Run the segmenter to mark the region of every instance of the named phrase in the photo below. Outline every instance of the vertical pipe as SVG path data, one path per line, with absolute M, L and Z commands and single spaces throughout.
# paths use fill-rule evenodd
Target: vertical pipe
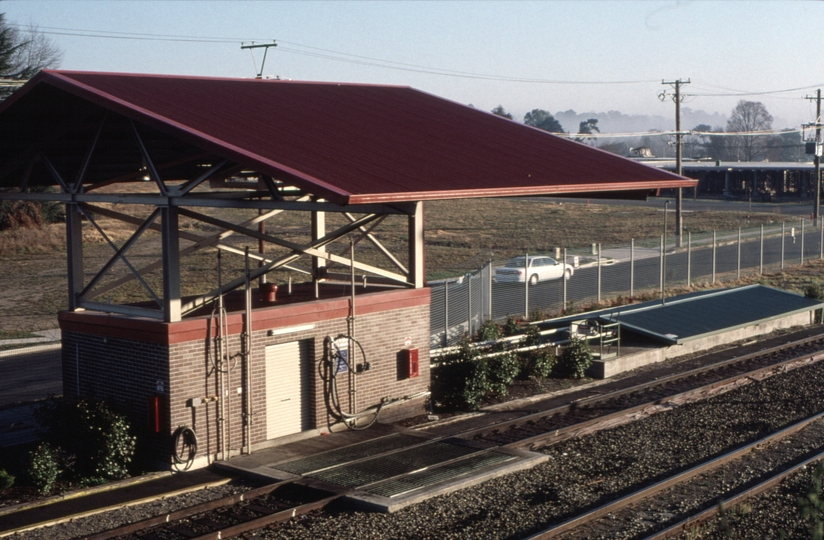
M 687 258 L 687 286 L 690 287 L 691 285 L 691 231 L 688 231 Z
M 251 384 L 252 333 L 252 296 L 249 263 L 249 247 L 246 245 L 245 254 L 245 330 L 243 348 L 243 354 L 245 374 L 245 388 L 244 393 L 245 409 L 244 422 L 246 429 L 246 453 L 251 454 L 252 419 Z
M 759 274 L 763 274 L 763 269 L 764 247 L 764 227 L 761 223 L 760 232 L 760 257 L 759 270 Z
M 354 414 L 357 409 L 356 384 L 355 363 L 355 342 L 356 338 L 355 333 L 356 308 L 355 301 L 355 270 L 354 263 L 355 249 L 354 238 L 350 235 L 350 300 L 351 306 L 350 310 L 349 327 L 348 359 L 350 363 L 350 368 L 348 369 L 350 385 L 350 414 Z M 355 424 L 358 420 L 354 420 Z
M 597 257 L 597 302 L 600 303 L 601 301 L 602 277 L 602 271 L 601 244 L 599 243 L 597 247 L 598 248 Z
M 635 238 L 631 239 L 630 252 L 630 298 L 634 298 L 634 239 Z
M 802 218 L 801 221 L 800 233 L 801 235 L 801 256 L 800 264 L 803 265 L 804 261 L 804 235 L 805 229 L 804 222 L 804 218 Z
M 712 284 L 714 284 L 716 280 L 716 231 L 713 231 L 712 255 Z
M 564 278 L 562 281 L 563 296 L 562 300 L 563 300 L 562 312 L 566 313 L 567 307 L 567 284 L 566 275 L 567 253 L 567 248 L 563 249 Z
M 525 285 L 524 294 L 524 312 L 524 320 L 529 320 L 529 258 L 528 252 L 526 252 L 524 262 L 524 281 Z
M 741 279 L 741 227 L 739 227 L 738 230 L 737 254 L 737 279 Z
M 781 248 L 780 268 L 783 272 L 784 268 L 784 264 L 785 244 L 785 224 L 786 223 L 782 222 Z

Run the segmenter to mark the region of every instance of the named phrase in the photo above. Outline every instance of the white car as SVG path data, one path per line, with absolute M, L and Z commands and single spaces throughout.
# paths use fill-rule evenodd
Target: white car
M 494 277 L 496 281 L 500 283 L 507 282 L 518 282 L 523 283 L 527 278 L 532 286 L 541 281 L 564 278 L 569 279 L 572 275 L 574 271 L 572 265 L 567 264 L 565 269 L 563 264 L 548 256 L 529 256 L 529 267 L 527 272 L 524 268 L 524 256 L 511 259 L 505 266 L 494 268 Z

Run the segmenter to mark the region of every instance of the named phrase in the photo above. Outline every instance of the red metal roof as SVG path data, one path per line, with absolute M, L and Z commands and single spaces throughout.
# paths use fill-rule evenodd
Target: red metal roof
M 0 122 L 44 85 L 125 116 L 171 136 L 277 178 L 284 177 L 309 192 L 341 204 L 411 201 L 456 198 L 608 192 L 694 186 L 697 182 L 408 87 L 329 83 L 57 71 L 45 70 L 0 106 Z

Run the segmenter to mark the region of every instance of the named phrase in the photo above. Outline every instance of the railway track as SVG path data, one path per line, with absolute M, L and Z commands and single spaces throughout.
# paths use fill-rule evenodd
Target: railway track
M 824 457 L 824 413 L 819 413 L 741 447 L 655 482 L 530 536 L 528 540 L 541 540 L 560 537 L 567 538 L 620 537 L 620 524 L 631 515 L 659 513 L 667 516 L 670 522 L 679 517 L 671 511 L 673 499 L 682 500 L 685 492 L 701 510 L 696 513 L 685 513 L 682 519 L 673 525 L 647 536 L 647 540 L 669 538 L 714 517 L 719 510 L 718 499 L 723 499 L 722 506 L 730 507 L 767 490 L 798 470 Z M 759 484 L 751 486 L 752 480 L 733 497 L 718 492 L 718 487 L 728 487 L 725 482 L 707 482 L 705 478 L 718 469 L 727 467 L 726 476 L 734 477 L 752 464 L 741 459 L 756 451 L 771 455 L 758 457 L 762 460 L 771 462 L 770 469 L 758 478 Z M 810 439 L 810 433 L 799 437 L 799 432 L 818 422 L 816 439 L 819 445 L 814 451 L 803 453 L 802 457 L 781 455 L 783 448 L 774 446 L 780 442 L 794 444 L 800 442 L 792 439 Z M 703 476 L 701 494 L 689 483 Z M 602 521 L 599 527 L 591 525 L 598 520 Z M 654 499 L 665 492 L 667 497 Z
M 671 402 L 686 403 L 714 394 L 737 388 L 742 384 L 756 382 L 824 359 L 824 337 L 813 336 L 766 350 L 618 391 L 589 398 L 570 404 L 483 428 L 462 432 L 459 437 L 483 442 L 490 446 L 544 448 L 610 425 L 616 425 L 650 407 L 666 408 Z M 284 482 L 179 511 L 88 537 L 97 539 L 112 538 L 154 538 L 166 540 L 181 538 L 226 538 L 264 527 L 276 527 L 297 516 L 315 515 L 345 493 L 338 487 L 304 480 L 302 484 Z M 767 443 L 754 443 L 753 448 Z M 696 387 L 696 382 L 705 383 Z
M 636 419 L 643 410 L 648 414 L 673 405 L 705 398 L 740 384 L 745 384 L 813 363 L 824 359 L 824 336 L 813 336 L 746 355 L 612 392 L 583 399 L 546 410 L 487 426 L 459 433 L 454 436 L 514 448 L 537 448 L 582 435 L 594 429 L 614 426 L 623 421 Z

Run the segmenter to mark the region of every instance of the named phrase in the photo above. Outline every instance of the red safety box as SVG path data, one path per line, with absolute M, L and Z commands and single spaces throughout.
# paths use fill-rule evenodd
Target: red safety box
M 411 378 L 418 377 L 419 373 L 419 350 L 416 348 L 408 348 L 402 350 L 402 365 L 405 370 L 405 378 Z

